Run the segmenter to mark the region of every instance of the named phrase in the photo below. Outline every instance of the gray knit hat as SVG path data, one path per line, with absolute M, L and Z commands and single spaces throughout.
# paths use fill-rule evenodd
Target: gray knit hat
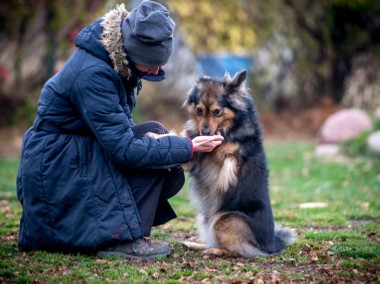
M 158 67 L 166 64 L 170 58 L 173 48 L 173 31 L 175 27 L 175 23 L 169 14 L 169 12 L 165 7 L 158 3 L 148 0 L 144 0 L 135 8 L 130 12 L 124 21 L 122 28 L 123 46 L 130 59 L 135 63 L 149 67 Z

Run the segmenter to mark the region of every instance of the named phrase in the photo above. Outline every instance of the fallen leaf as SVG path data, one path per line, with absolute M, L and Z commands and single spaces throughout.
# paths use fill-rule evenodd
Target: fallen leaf
M 302 209 L 317 208 L 323 208 L 327 207 L 328 204 L 327 203 L 319 202 L 310 202 L 308 203 L 303 203 L 298 206 Z
M 148 275 L 148 272 L 143 269 L 140 269 L 139 272 L 144 275 Z

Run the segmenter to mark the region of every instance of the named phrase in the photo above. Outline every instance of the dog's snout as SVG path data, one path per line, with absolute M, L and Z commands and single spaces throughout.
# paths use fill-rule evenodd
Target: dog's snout
M 211 134 L 211 129 L 207 128 L 203 128 L 205 129 L 202 129 L 202 134 L 206 136 L 212 135 Z

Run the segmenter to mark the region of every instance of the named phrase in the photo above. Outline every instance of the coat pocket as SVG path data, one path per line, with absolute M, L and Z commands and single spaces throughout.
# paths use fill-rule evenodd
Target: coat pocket
M 90 141 L 86 141 L 88 140 L 86 136 L 75 136 L 75 140 L 77 148 L 77 161 L 79 176 L 83 178 L 87 178 L 89 175 L 89 170 L 91 165 L 89 165 L 90 162 L 91 148 L 88 146 L 92 143 Z

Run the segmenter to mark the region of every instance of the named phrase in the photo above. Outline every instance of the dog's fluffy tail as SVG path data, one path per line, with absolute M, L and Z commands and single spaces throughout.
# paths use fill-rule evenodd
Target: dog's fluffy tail
M 275 241 L 274 248 L 275 246 L 275 251 L 274 255 L 279 253 L 288 245 L 292 244 L 295 240 L 297 235 L 295 230 L 287 227 L 284 227 L 277 225 L 275 227 Z

